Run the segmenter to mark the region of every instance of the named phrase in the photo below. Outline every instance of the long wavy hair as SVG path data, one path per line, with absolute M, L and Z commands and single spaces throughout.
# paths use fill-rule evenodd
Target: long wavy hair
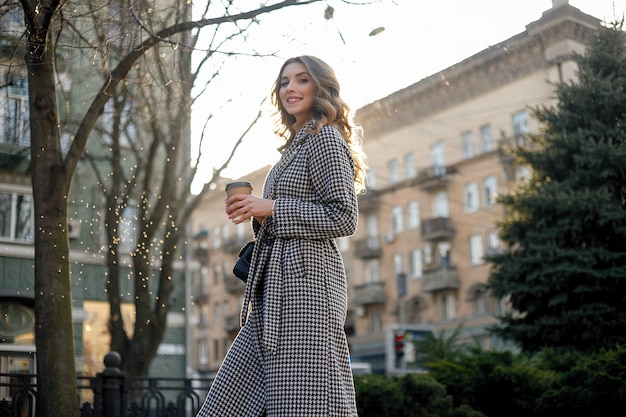
M 284 138 L 286 142 L 278 149 L 281 153 L 290 145 L 297 133 L 293 127 L 296 119 L 285 110 L 280 99 L 279 94 L 282 74 L 286 66 L 292 63 L 301 63 L 305 67 L 316 87 L 316 97 L 314 98 L 312 126 L 307 128 L 310 134 L 317 134 L 323 126 L 330 125 L 335 127 L 340 131 L 350 150 L 354 163 L 355 171 L 354 176 L 356 192 L 364 192 L 367 164 L 366 158 L 362 148 L 362 128 L 353 123 L 353 116 L 349 107 L 340 96 L 340 86 L 333 69 L 327 63 L 316 57 L 307 55 L 286 59 L 279 72 L 271 93 L 271 101 L 276 110 L 274 128 L 275 133 Z

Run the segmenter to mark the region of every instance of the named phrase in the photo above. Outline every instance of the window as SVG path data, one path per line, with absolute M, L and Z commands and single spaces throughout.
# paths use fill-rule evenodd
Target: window
M 437 176 L 445 175 L 446 168 L 445 170 L 444 152 L 443 143 L 439 143 L 431 146 L 431 157 L 433 168 L 433 174 Z
M 448 242 L 439 242 L 437 245 L 437 254 L 438 264 L 441 266 L 449 266 L 450 262 L 451 244 Z
M 349 244 L 350 242 L 349 237 L 339 237 L 337 240 L 337 245 L 340 252 L 344 252 L 348 251 L 350 246 Z
M 366 172 L 366 182 L 367 188 L 372 189 L 376 189 L 376 177 L 374 169 L 370 167 Z
M 518 145 L 523 145 L 523 135 L 529 132 L 528 118 L 528 114 L 526 110 L 524 110 L 513 114 L 512 119 L 513 129 L 513 133 Z
M 423 258 L 422 258 L 425 265 L 431 265 L 433 261 L 432 248 L 430 245 L 426 245 L 423 249 Z
M 134 206 L 128 206 L 123 209 L 118 230 L 120 241 L 118 249 L 119 253 L 129 254 L 133 252 L 136 244 L 137 222 L 137 214 L 138 208 Z
M 369 316 L 370 318 L 370 334 L 375 334 L 373 335 L 381 334 L 382 332 L 382 317 L 380 309 L 371 309 Z
M 408 229 L 415 229 L 420 226 L 419 207 L 419 203 L 416 201 L 409 201 L 407 208 L 407 225 Z
M 396 159 L 392 159 L 388 164 L 389 178 L 389 182 L 393 184 L 394 183 L 398 182 L 400 180 L 399 175 L 399 165 L 397 160 Z
M 244 240 L 245 234 L 249 227 L 249 225 L 244 223 L 240 223 L 236 225 L 235 230 L 235 234 L 238 242 L 240 242 Z
M 395 234 L 402 232 L 404 227 L 403 222 L 403 213 L 402 206 L 393 206 L 391 212 L 392 231 Z
M 0 191 L 0 239 L 24 242 L 31 242 L 33 239 L 33 208 L 32 195 L 15 191 L 10 191 Z
M 213 321 L 215 325 L 220 325 L 221 323 L 221 315 L 222 307 L 219 303 L 215 303 L 213 307 L 214 313 L 213 312 L 214 318 L 213 316 Z
M 422 250 L 417 249 L 410 252 L 410 270 L 409 270 L 411 278 L 416 279 L 422 277 Z
M 367 262 L 365 266 L 365 275 L 366 283 L 371 283 L 380 282 L 380 264 L 378 260 L 374 259 Z
M 220 265 L 217 263 L 213 265 L 213 281 L 214 285 L 217 285 L 219 283 L 220 273 Z
M 221 230 L 219 226 L 214 226 L 212 229 L 212 234 L 211 232 L 212 238 L 212 242 L 213 248 L 219 248 L 221 244 Z
M 483 262 L 484 251 L 483 250 L 483 244 L 481 235 L 476 234 L 470 236 L 470 261 L 471 265 L 475 265 L 482 264 Z
M 479 201 L 478 186 L 474 181 L 465 185 L 465 211 L 469 213 L 470 212 L 475 212 L 479 207 Z
M 396 276 L 399 274 L 404 272 L 404 259 L 402 255 L 403 254 L 394 254 L 393 259 L 394 276 Z
M 1 140 L 3 143 L 12 144 L 23 146 L 30 146 L 29 107 L 27 80 L 19 77 L 14 77 L 10 85 L 7 86 L 6 110 L 4 116 L 4 134 Z
M 484 200 L 484 207 L 490 207 L 496 204 L 497 192 L 497 180 L 496 176 L 490 176 L 485 178 L 483 182 Z
M 442 299 L 442 315 L 444 320 L 450 320 L 456 318 L 456 299 L 454 294 L 445 294 Z
M 436 193 L 433 198 L 433 213 L 435 217 L 449 217 L 449 209 L 447 193 L 448 192 L 442 191 Z
M 516 181 L 519 182 L 525 181 L 530 179 L 530 170 L 529 168 L 525 166 L 520 166 L 516 171 Z
M 378 222 L 378 218 L 377 215 L 373 214 L 374 215 L 369 215 L 366 220 L 367 234 L 368 237 L 373 238 L 378 238 L 379 234 Z
M 410 153 L 405 155 L 405 170 L 406 178 L 415 178 L 417 174 L 416 170 L 415 159 L 414 154 Z
M 198 341 L 198 364 L 201 365 L 207 365 L 208 363 L 208 344 L 206 340 L 207 339 L 202 339 Z
M 116 139 L 121 147 L 130 148 L 133 144 L 137 144 L 137 128 L 135 124 L 136 118 L 135 112 L 129 102 L 117 104 L 112 100 L 108 100 L 102 114 L 102 125 L 104 129 L 103 140 L 105 144 L 112 144 Z M 117 138 L 113 138 L 113 132 L 117 132 Z M 116 108 L 116 106 L 122 106 L 122 108 Z M 112 128 L 116 125 L 116 129 Z
M 215 339 L 214 341 L 213 339 L 213 359 L 214 363 L 216 363 L 220 362 L 221 358 L 220 353 L 220 341 L 219 339 Z
M 501 246 L 499 237 L 497 231 L 490 231 L 487 235 L 487 247 L 489 252 L 492 253 L 497 252 L 500 248 Z
M 485 125 L 480 127 L 481 145 L 481 149 L 483 153 L 491 152 L 494 148 L 491 125 Z
M 469 132 L 469 131 L 462 134 L 462 146 L 464 158 L 468 159 L 473 157 L 474 155 L 474 151 L 473 136 L 472 132 Z

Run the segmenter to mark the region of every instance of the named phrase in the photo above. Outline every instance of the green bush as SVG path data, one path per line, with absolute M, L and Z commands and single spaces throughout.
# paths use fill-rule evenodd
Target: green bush
M 451 416 L 453 408 L 453 402 L 451 396 L 448 395 L 444 386 L 429 375 L 423 374 L 408 374 L 397 379 L 398 384 L 404 399 L 403 417 L 434 417 Z
M 457 407 L 466 404 L 490 417 L 500 417 L 505 409 L 507 417 L 527 417 L 535 414 L 536 399 L 540 396 L 550 377 L 550 373 L 532 366 L 528 359 L 520 355 L 514 355 L 510 352 L 482 351 L 474 348 L 470 353 L 452 361 L 437 361 L 429 364 L 430 373 L 434 378 L 445 386 L 448 393 L 452 396 Z
M 398 386 L 394 380 L 381 375 L 365 375 L 361 376 L 355 376 L 355 387 L 358 413 L 360 417 L 377 417 L 402 416 L 403 403 L 402 394 Z
M 371 375 L 355 376 L 355 385 L 359 417 L 485 417 L 484 415 L 474 410 L 468 405 L 454 409 L 452 398 L 446 392 L 444 386 L 427 374 L 408 374 L 401 377 L 387 377 L 379 375 Z
M 589 416 L 620 417 L 624 416 L 624 403 L 626 399 L 626 347 L 619 346 L 614 349 L 586 355 L 578 353 L 561 353 L 551 350 L 542 352 L 538 357 L 540 361 L 540 366 L 554 370 L 554 378 L 547 386 L 544 393 L 537 398 L 537 411 L 549 415 L 566 415 L 570 417 L 585 417 Z M 570 367 L 563 367 L 567 363 Z

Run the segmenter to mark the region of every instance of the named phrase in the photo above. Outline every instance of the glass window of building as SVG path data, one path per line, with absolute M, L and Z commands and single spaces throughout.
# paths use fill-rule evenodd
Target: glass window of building
M 4 126 L 1 142 L 9 144 L 22 146 L 26 147 L 30 145 L 29 106 L 27 80 L 19 77 L 13 77 L 6 88 L 7 95 L 4 99 L 6 106 L 5 112 L 3 116 Z
M 420 222 L 419 203 L 414 200 L 408 203 L 407 208 L 407 225 L 408 229 L 415 229 L 420 226 Z
M 455 294 L 449 293 L 442 296 L 442 315 L 444 320 L 450 320 L 456 318 L 456 299 Z
M 397 183 L 400 179 L 399 172 L 399 165 L 397 159 L 393 159 L 388 162 L 389 182 L 393 184 L 393 183 Z
M 445 175 L 446 171 L 445 167 L 444 150 L 443 143 L 437 143 L 431 147 L 431 159 L 433 167 L 433 175 L 440 176 Z
M 435 193 L 433 197 L 433 213 L 435 217 L 445 217 L 445 218 L 449 217 L 449 208 L 448 197 L 447 192 L 443 191 Z
M 392 207 L 391 211 L 392 231 L 395 234 L 402 232 L 404 227 L 403 222 L 403 211 L 402 206 L 397 205 Z
M 410 274 L 411 278 L 416 279 L 422 277 L 422 250 L 416 249 L 410 252 Z
M 464 158 L 468 159 L 473 157 L 474 155 L 474 150 L 473 135 L 471 131 L 467 131 L 462 134 L 462 146 Z
M 404 156 L 405 163 L 405 170 L 406 178 L 415 178 L 417 174 L 415 161 L 415 157 L 413 153 L 409 153 Z
M 366 262 L 365 269 L 365 275 L 366 283 L 373 283 L 380 282 L 380 264 L 378 259 L 373 259 Z
M 464 200 L 465 206 L 465 211 L 469 213 L 477 211 L 479 207 L 479 201 L 478 186 L 476 182 L 471 182 L 465 185 L 465 202 Z
M 486 153 L 494 150 L 494 141 L 493 139 L 491 125 L 487 124 L 480 127 L 481 147 L 482 153 Z
M 10 190 L 0 191 L 0 239 L 5 240 L 24 242 L 32 242 L 33 238 L 33 203 L 31 194 Z
M 349 249 L 350 245 L 350 241 L 349 237 L 345 236 L 347 237 L 341 237 L 337 238 L 337 242 L 338 248 L 341 252 L 347 252 Z
M 482 236 L 478 234 L 470 235 L 470 261 L 471 265 L 478 265 L 483 263 L 484 252 Z
M 375 170 L 371 167 L 367 169 L 366 174 L 366 185 L 368 189 L 376 189 L 376 179 Z
M 524 144 L 523 135 L 529 132 L 529 122 L 528 113 L 526 110 L 522 110 L 513 114 L 512 118 L 513 130 L 513 134 L 516 141 L 518 145 Z
M 496 176 L 489 176 L 484 179 L 483 184 L 484 199 L 484 203 L 485 207 L 490 207 L 496 204 L 497 192 L 497 180 Z

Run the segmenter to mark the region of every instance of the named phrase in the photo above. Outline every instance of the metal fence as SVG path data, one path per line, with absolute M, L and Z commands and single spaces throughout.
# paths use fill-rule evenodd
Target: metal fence
M 193 417 L 199 408 L 212 381 L 210 378 L 170 378 L 128 377 L 118 369 L 122 358 L 115 352 L 110 352 L 105 358 L 105 370 L 94 377 L 78 377 L 79 405 L 81 417 Z M 0 417 L 36 417 L 35 407 L 37 396 L 37 388 L 36 375 L 24 374 L 0 374 L 0 390 L 5 394 L 0 401 Z

